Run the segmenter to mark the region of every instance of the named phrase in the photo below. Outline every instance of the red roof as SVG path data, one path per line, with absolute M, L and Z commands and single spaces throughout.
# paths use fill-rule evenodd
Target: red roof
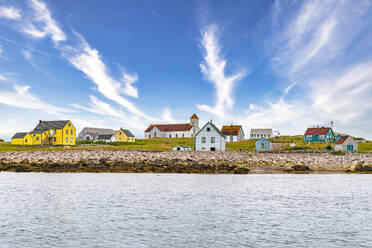
M 350 136 L 343 136 L 339 138 L 335 143 L 336 144 L 343 144 L 343 142 Z
M 186 124 L 162 124 L 150 125 L 145 131 L 145 132 L 149 132 L 155 127 L 156 127 L 160 130 L 158 131 L 166 132 L 183 131 L 187 131 L 191 130 L 193 126 L 189 123 L 184 123 Z
M 329 131 L 332 128 L 327 128 L 321 127 L 323 128 L 308 128 L 305 133 L 305 136 L 310 135 L 327 135 Z

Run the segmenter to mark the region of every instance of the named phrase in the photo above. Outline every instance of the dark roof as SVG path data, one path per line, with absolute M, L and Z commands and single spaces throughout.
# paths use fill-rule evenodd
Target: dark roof
M 329 130 L 331 130 L 331 128 L 327 127 L 328 128 L 323 127 L 321 128 L 308 128 L 305 133 L 305 137 L 307 135 L 324 135 L 328 134 Z
M 68 120 L 60 120 L 58 121 L 40 121 L 39 123 L 31 133 L 41 133 L 46 131 L 49 130 L 63 129 L 67 124 L 70 121 Z
M 114 134 L 115 132 L 115 130 L 106 128 L 98 128 L 86 127 L 82 130 L 86 130 L 86 132 L 90 134 L 94 134 L 98 136 L 100 134 Z
M 240 130 L 242 127 L 239 125 L 231 125 L 229 126 L 223 126 L 221 130 L 222 134 L 227 135 L 232 135 L 236 136 L 238 135 Z
M 187 131 L 191 130 L 193 126 L 189 123 L 184 123 L 186 124 L 162 124 L 150 125 L 145 131 L 145 132 L 149 132 L 155 127 L 156 127 L 160 130 L 159 131 L 165 132 L 180 131 Z
M 19 138 L 23 138 L 29 133 L 25 132 L 19 132 L 21 133 L 16 133 L 12 138 L 12 139 Z
M 121 129 L 125 134 L 127 137 L 134 137 L 134 136 L 129 130 L 125 129 Z
M 343 144 L 343 142 L 350 136 L 342 136 L 334 143 L 337 144 Z
M 97 139 L 106 140 L 111 139 L 113 135 L 114 134 L 102 134 L 98 136 Z

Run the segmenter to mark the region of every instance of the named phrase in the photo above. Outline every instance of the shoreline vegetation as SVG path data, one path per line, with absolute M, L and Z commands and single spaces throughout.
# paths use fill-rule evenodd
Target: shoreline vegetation
M 306 144 L 303 140 L 303 136 L 298 136 L 284 136 L 272 141 L 283 144 L 278 151 L 255 153 L 255 140 L 249 140 L 227 143 L 227 152 L 219 152 L 171 151 L 172 147 L 179 145 L 193 146 L 193 140 L 188 138 L 170 139 L 145 139 L 130 143 L 121 143 L 117 142 L 109 144 L 103 143 L 80 142 L 77 146 L 57 146 L 53 147 L 29 146 L 16 146 L 9 143 L 0 143 L 0 171 L 31 172 L 94 172 L 153 173 L 229 173 L 236 174 L 259 173 L 343 173 L 347 172 L 372 173 L 372 143 L 369 141 L 359 144 L 360 153 L 348 153 L 323 150 L 331 144 L 321 143 Z M 296 143 L 295 148 L 288 145 L 292 142 Z

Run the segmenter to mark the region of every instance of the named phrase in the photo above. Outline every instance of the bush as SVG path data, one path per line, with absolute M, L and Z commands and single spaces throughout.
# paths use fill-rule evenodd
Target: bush
M 332 151 L 331 154 L 336 155 L 342 155 L 340 156 L 347 154 L 343 151 L 338 150 L 336 151 Z

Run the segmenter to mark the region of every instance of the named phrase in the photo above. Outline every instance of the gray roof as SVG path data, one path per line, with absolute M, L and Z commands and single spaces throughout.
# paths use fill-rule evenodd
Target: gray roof
M 39 122 L 39 123 L 31 133 L 42 133 L 48 130 L 51 130 L 62 129 L 66 126 L 69 121 L 70 120 L 61 120 L 57 121 L 43 121 Z
M 126 135 L 126 136 L 130 137 L 134 137 L 134 136 L 129 130 L 125 129 L 121 129 Z
M 98 128 L 86 127 L 82 130 L 86 130 L 87 133 L 92 134 L 100 135 L 101 134 L 114 134 L 116 131 L 112 129 L 102 128 Z
M 253 134 L 251 133 L 258 134 L 272 134 L 272 129 L 266 128 L 260 128 L 254 129 L 252 128 L 250 133 Z
M 102 134 L 98 136 L 97 139 L 100 140 L 108 140 L 112 138 L 113 134 Z
M 24 138 L 27 134 L 27 132 L 19 132 L 21 133 L 16 133 L 12 138 L 12 139 L 17 138 Z

